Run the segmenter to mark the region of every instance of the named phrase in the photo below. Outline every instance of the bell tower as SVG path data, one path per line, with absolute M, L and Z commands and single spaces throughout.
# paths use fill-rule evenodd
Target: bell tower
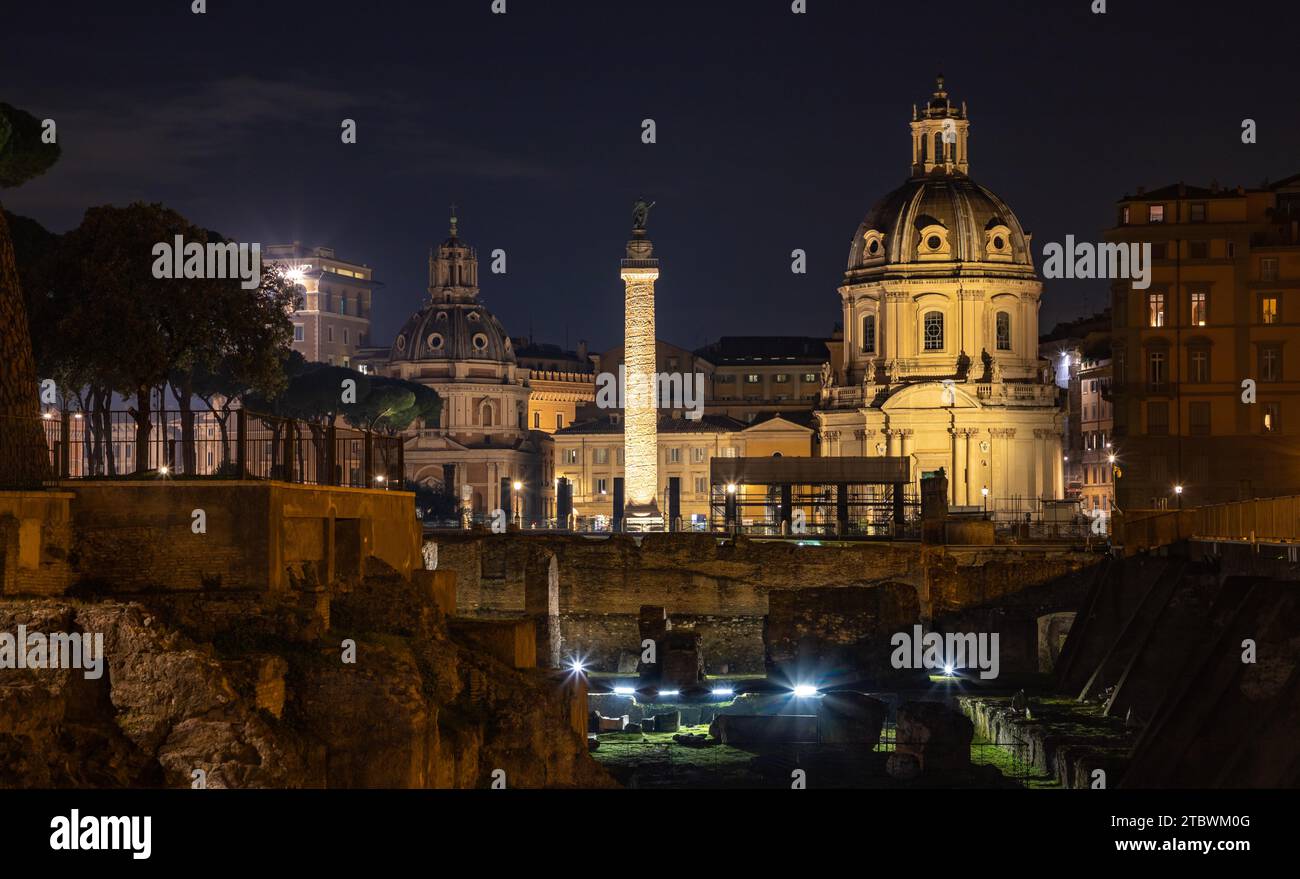
M 429 257 L 429 294 L 434 303 L 467 303 L 476 301 L 479 293 L 478 278 L 478 263 L 475 249 L 462 242 L 458 236 L 458 221 L 455 204 L 451 208 L 449 236 L 436 251 L 431 250 Z
M 932 175 L 967 175 L 969 171 L 968 147 L 969 119 L 964 101 L 959 107 L 954 107 L 945 88 L 944 76 L 940 74 L 937 78 L 935 91 L 920 112 L 913 104 L 913 119 L 910 124 L 912 137 L 912 177 Z

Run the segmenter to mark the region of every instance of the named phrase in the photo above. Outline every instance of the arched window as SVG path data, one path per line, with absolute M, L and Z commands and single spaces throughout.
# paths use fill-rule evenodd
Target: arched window
M 935 163 L 940 163 L 944 161 L 944 147 L 942 131 L 935 131 L 933 141 L 933 153 Z
M 865 315 L 862 320 L 861 351 L 864 353 L 875 353 L 876 349 L 876 320 L 875 315 Z
M 480 408 L 480 422 L 482 426 L 487 427 L 493 426 L 494 422 L 494 406 L 489 402 L 484 402 Z
M 932 311 L 925 314 L 923 320 L 923 346 L 925 351 L 942 351 L 944 347 L 944 316 L 942 312 Z
M 1011 324 L 1010 313 L 1003 311 L 996 313 L 996 348 L 1000 351 L 1008 351 L 1012 350 L 1011 334 Z

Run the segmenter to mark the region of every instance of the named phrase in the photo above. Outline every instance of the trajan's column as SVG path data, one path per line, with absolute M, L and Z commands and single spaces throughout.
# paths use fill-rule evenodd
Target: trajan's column
M 663 517 L 658 507 L 657 446 L 656 354 L 654 286 L 659 274 L 659 261 L 653 257 L 653 246 L 646 234 L 647 215 L 653 204 L 640 199 L 634 207 L 632 239 L 628 242 L 620 273 L 625 285 L 625 315 L 624 486 L 625 490 L 624 529 L 628 531 L 664 530 Z

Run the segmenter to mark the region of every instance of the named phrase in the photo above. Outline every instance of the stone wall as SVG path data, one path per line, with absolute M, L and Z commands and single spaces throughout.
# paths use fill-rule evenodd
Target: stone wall
M 72 536 L 70 504 L 73 495 L 65 492 L 36 492 L 0 491 L 0 595 L 62 595 L 72 578 L 70 559 Z
M 1094 554 L 1036 547 L 926 548 L 910 542 L 869 542 L 820 545 L 773 541 L 721 540 L 711 534 L 665 534 L 590 536 L 519 533 L 449 533 L 428 536 L 437 546 L 438 567 L 456 572 L 460 612 L 483 617 L 531 617 L 538 622 L 539 652 L 547 625 L 558 627 L 562 657 L 582 657 L 596 670 L 617 672 L 620 654 L 641 650 L 637 619 L 641 606 L 664 606 L 675 628 L 690 626 L 701 632 L 706 669 L 711 674 L 761 673 L 765 670 L 763 628 L 771 591 L 873 586 L 885 583 L 914 588 L 922 621 L 986 605 L 1013 606 L 1017 629 L 1036 633 L 1038 615 L 1073 608 L 1087 585 L 1087 572 L 1099 559 Z M 548 617 L 542 597 L 545 577 L 539 574 L 553 557 L 558 578 L 557 611 Z M 1022 646 L 1036 664 L 1036 636 Z
M 77 574 L 102 591 L 124 593 L 157 590 L 287 590 L 290 586 L 359 578 L 367 558 L 380 559 L 406 577 L 421 567 L 418 526 L 412 513 L 413 496 L 409 493 L 333 487 L 315 487 L 265 482 L 157 481 L 81 482 L 73 486 L 72 521 Z M 202 511 L 204 530 L 196 532 L 196 511 Z

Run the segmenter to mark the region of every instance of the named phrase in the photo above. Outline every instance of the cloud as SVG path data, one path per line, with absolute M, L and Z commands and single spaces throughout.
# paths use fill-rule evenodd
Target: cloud
M 71 106 L 61 100 L 31 100 L 56 118 L 64 156 L 56 168 L 14 201 L 61 214 L 97 203 L 166 200 L 180 190 L 187 198 L 212 202 L 239 192 L 239 180 L 229 181 L 230 188 L 212 187 L 212 178 L 223 173 L 252 174 L 259 162 L 267 162 L 270 177 L 308 153 L 321 154 L 336 143 L 344 117 L 358 120 L 360 144 L 368 147 L 358 159 L 363 173 L 420 175 L 453 171 L 456 175 L 494 179 L 545 179 L 553 172 L 530 158 L 444 138 L 445 119 L 428 99 L 414 99 L 391 90 L 370 92 L 339 89 L 297 81 L 235 76 L 182 88 L 104 89 Z

